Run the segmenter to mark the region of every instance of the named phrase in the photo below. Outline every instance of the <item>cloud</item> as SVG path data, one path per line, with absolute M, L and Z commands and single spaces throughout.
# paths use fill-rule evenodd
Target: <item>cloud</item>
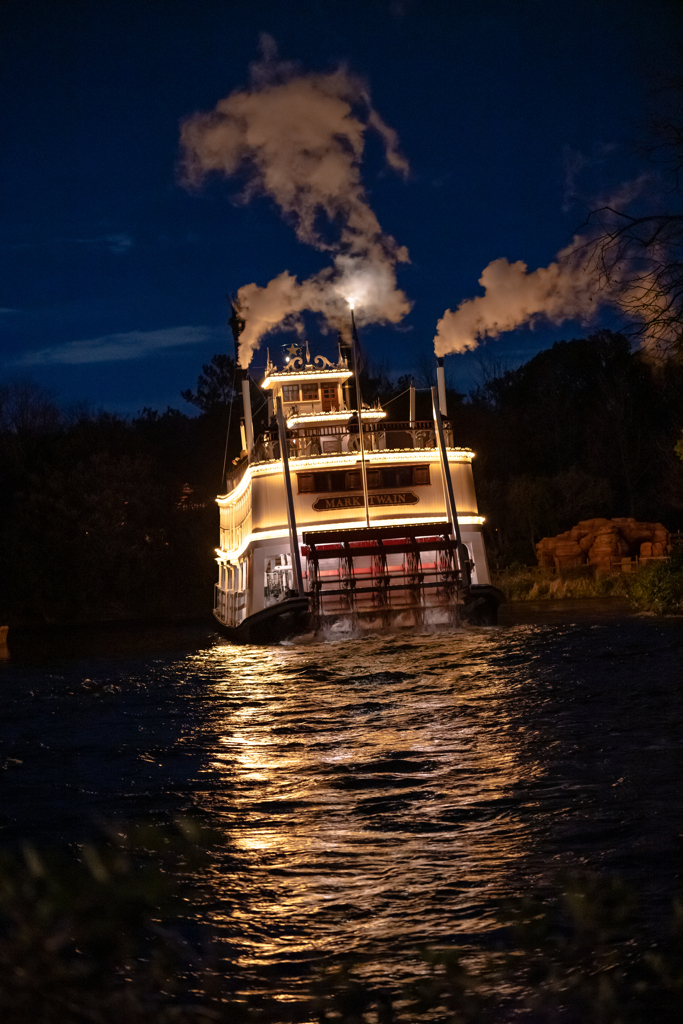
M 52 364 L 65 364 L 76 365 L 141 359 L 161 350 L 206 342 L 214 338 L 220 333 L 220 329 L 207 326 L 180 326 L 152 331 L 135 331 L 108 335 L 97 338 L 70 342 L 28 353 L 19 360 L 14 361 L 13 365 L 30 366 Z
M 130 235 L 123 233 L 117 233 L 103 236 L 92 240 L 94 243 L 101 242 L 109 247 L 110 251 L 116 254 L 122 254 L 128 252 L 134 245 L 134 240 Z
M 2 243 L 6 247 L 12 249 L 30 249 L 61 248 L 71 246 L 87 247 L 93 249 L 106 249 L 115 254 L 124 254 L 130 251 L 135 245 L 134 239 L 128 234 L 122 232 L 83 238 L 75 237 L 62 237 L 42 240 L 34 242 L 18 242 Z

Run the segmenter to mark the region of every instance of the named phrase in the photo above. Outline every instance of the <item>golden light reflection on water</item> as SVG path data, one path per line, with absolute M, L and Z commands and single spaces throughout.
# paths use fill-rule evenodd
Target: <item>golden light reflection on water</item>
M 376 639 L 266 650 L 218 645 L 208 654 L 197 655 L 208 689 L 206 732 L 213 736 L 207 763 L 199 776 L 200 802 L 224 830 L 238 861 L 237 873 L 213 876 L 215 895 L 231 905 L 230 915 L 218 909 L 212 918 L 226 927 L 240 946 L 242 962 L 254 964 L 328 951 L 349 952 L 389 946 L 399 938 L 411 944 L 490 927 L 496 898 L 509 890 L 516 861 L 528 852 L 530 837 L 520 818 L 515 792 L 542 770 L 527 754 L 515 711 L 509 671 L 495 664 L 486 633 L 443 638 L 417 638 L 409 643 Z

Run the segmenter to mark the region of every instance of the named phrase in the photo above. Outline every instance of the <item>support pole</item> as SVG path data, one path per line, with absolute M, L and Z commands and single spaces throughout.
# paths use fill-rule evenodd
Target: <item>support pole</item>
M 353 356 L 353 365 L 355 382 L 360 445 L 361 463 L 361 470 L 364 498 L 365 509 L 366 527 L 370 526 L 369 507 L 369 496 L 368 491 L 362 416 L 362 399 L 360 389 L 357 350 L 359 347 L 359 341 L 355 321 L 354 311 L 351 308 Z
M 415 429 L 416 417 L 416 391 L 413 380 L 411 378 L 411 383 L 409 389 L 409 413 L 410 429 Z
M 451 523 L 456 543 L 457 559 L 464 586 L 468 588 L 471 582 L 468 560 L 463 554 L 463 546 L 459 525 L 451 475 L 447 455 L 443 426 L 436 388 L 432 386 L 431 391 L 434 417 L 441 460 L 444 494 L 447 514 Z
M 287 511 L 293 572 L 295 588 L 299 596 L 303 596 L 303 586 L 301 564 L 294 508 L 288 453 L 286 430 L 281 397 L 278 395 L 276 402 L 276 413 L 286 495 Z
M 446 391 L 445 384 L 445 374 L 443 357 L 437 357 L 437 380 L 439 407 L 441 415 L 447 417 Z
M 242 391 L 244 414 L 247 449 L 250 458 L 254 443 L 252 414 L 250 397 L 249 378 L 246 370 L 242 382 Z

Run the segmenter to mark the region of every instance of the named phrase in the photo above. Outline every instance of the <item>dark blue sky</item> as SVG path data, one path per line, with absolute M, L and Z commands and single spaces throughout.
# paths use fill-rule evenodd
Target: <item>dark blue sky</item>
M 368 81 L 376 109 L 397 132 L 413 173 L 407 182 L 384 170 L 378 142 L 370 142 L 363 174 L 370 200 L 383 228 L 409 249 L 411 262 L 399 269 L 399 283 L 415 306 L 401 326 L 367 329 L 364 338 L 374 357 L 396 373 L 406 372 L 430 354 L 437 321 L 446 309 L 479 292 L 477 281 L 485 265 L 499 256 L 523 260 L 532 268 L 549 263 L 585 218 L 585 203 L 640 173 L 644 165 L 631 146 L 642 133 L 655 71 L 668 68 L 683 37 L 680 3 L 597 0 L 512 0 L 478 3 L 396 0 L 216 2 L 208 0 L 6 0 L 0 7 L 3 148 L 0 239 L 1 375 L 27 374 L 56 391 L 63 402 L 81 400 L 130 414 L 145 406 L 188 408 L 179 396 L 215 352 L 233 349 L 227 333 L 225 296 L 251 280 L 263 285 L 285 269 L 301 278 L 327 264 L 324 256 L 299 243 L 267 198 L 239 206 L 232 201 L 240 182 L 214 181 L 190 195 L 177 181 L 179 121 L 245 85 L 262 31 L 274 36 L 282 58 L 299 62 L 302 70 L 328 71 L 341 61 Z M 559 338 L 584 334 L 579 324 L 514 331 L 484 346 L 490 357 L 513 366 Z M 470 387 L 475 369 L 472 355 L 447 358 L 452 383 Z M 582 201 L 568 197 L 568 165 L 584 164 L 575 184 Z

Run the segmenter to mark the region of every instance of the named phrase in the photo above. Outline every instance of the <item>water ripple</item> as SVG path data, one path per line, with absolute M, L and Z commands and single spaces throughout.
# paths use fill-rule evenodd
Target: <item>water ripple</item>
M 0 665 L 0 764 L 4 786 L 0 840 L 79 841 L 99 818 L 167 817 L 182 810 L 200 811 L 226 838 L 204 879 L 202 916 L 214 924 L 227 955 L 248 970 L 269 970 L 295 978 L 319 959 L 348 953 L 399 972 L 409 969 L 419 945 L 428 941 L 474 943 L 491 932 L 501 902 L 549 879 L 566 863 L 624 872 L 645 890 L 649 907 L 661 904 L 674 876 L 682 819 L 683 684 L 681 623 L 631 619 L 472 630 L 444 637 L 370 638 L 272 648 L 236 648 L 210 633 L 188 630 L 108 651 L 107 656 L 51 651 Z

